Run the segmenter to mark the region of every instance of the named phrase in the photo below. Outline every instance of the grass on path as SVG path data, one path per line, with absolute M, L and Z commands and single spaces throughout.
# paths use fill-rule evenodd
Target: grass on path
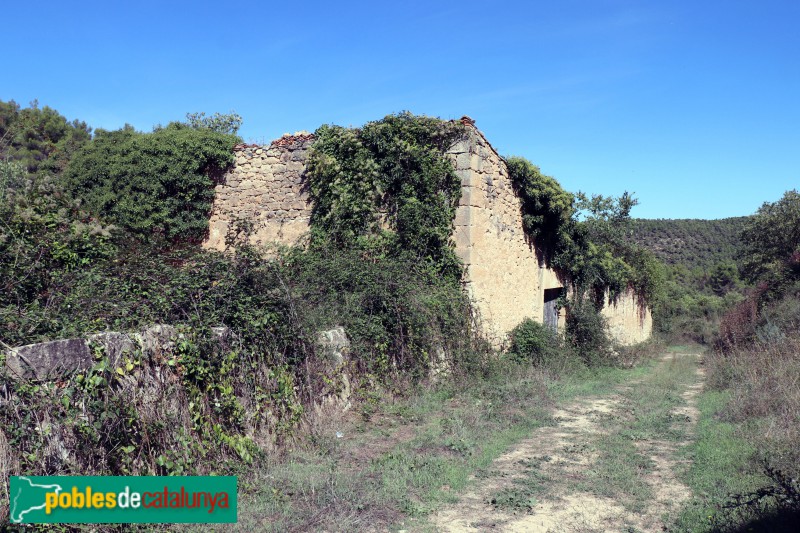
M 339 427 L 331 427 L 319 433 L 315 445 L 293 451 L 286 457 L 254 468 L 253 478 L 241 496 L 238 528 L 245 530 L 256 528 L 264 531 L 345 530 L 394 530 L 410 528 L 416 531 L 431 529 L 424 518 L 443 504 L 453 502 L 472 480 L 472 476 L 488 469 L 494 459 L 542 425 L 552 423 L 550 412 L 554 401 L 564 401 L 581 395 L 600 394 L 647 372 L 647 368 L 586 370 L 557 381 L 548 378 L 544 372 L 530 367 L 513 366 L 497 372 L 490 378 L 477 379 L 458 385 L 444 384 L 434 390 L 422 389 L 402 399 L 383 399 L 367 420 L 355 413 Z

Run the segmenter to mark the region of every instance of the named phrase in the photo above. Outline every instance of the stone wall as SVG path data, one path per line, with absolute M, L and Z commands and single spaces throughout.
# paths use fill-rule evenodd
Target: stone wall
M 462 182 L 462 195 L 456 214 L 454 236 L 457 253 L 467 268 L 467 288 L 476 305 L 485 332 L 496 347 L 503 343 L 508 332 L 527 316 L 541 322 L 544 318 L 544 290 L 563 286 L 556 273 L 539 262 L 534 244 L 527 239 L 523 230 L 519 200 L 512 187 L 506 164 L 469 118 L 461 120 L 468 126 L 468 136 L 449 151 Z M 224 251 L 226 234 L 236 218 L 254 223 L 253 244 L 281 243 L 294 244 L 309 228 L 311 206 L 305 186 L 304 176 L 306 157 L 314 137 L 306 133 L 282 137 L 268 146 L 240 145 L 235 148 L 236 164 L 217 188 L 210 223 L 209 237 L 204 246 Z M 649 310 L 639 306 L 632 294 L 626 294 L 604 308 L 612 336 L 622 344 L 631 344 L 650 337 L 652 323 Z M 563 310 L 559 318 L 559 329 L 564 325 Z
M 615 300 L 607 300 L 601 314 L 606 318 L 609 332 L 618 343 L 625 345 L 632 345 L 649 339 L 652 333 L 652 316 L 650 310 L 640 304 L 633 291 L 629 291 Z
M 563 286 L 555 272 L 547 268 L 538 260 L 535 248 L 524 233 L 519 200 L 513 190 L 506 164 L 478 130 L 470 126 L 468 138 L 455 145 L 450 151 L 455 161 L 456 169 L 462 180 L 462 197 L 456 214 L 454 237 L 457 253 L 466 266 L 469 292 L 480 314 L 484 329 L 495 345 L 499 345 L 507 333 L 526 316 L 543 322 L 544 289 Z
M 209 223 L 209 235 L 203 246 L 221 251 L 226 248 L 226 236 L 237 218 L 254 225 L 251 241 L 255 244 L 279 243 L 292 244 L 309 230 L 311 207 L 303 176 L 305 169 L 308 149 L 313 141 L 313 136 L 302 132 L 291 136 L 287 135 L 273 142 L 268 146 L 238 145 L 234 148 L 235 165 L 215 188 L 215 197 Z

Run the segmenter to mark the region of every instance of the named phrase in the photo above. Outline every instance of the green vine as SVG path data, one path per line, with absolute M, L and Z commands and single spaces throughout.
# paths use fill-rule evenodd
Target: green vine
M 595 195 L 590 198 L 581 192 L 576 195 L 563 190 L 556 180 L 541 173 L 540 169 L 524 158 L 508 157 L 507 163 L 511 180 L 520 199 L 524 230 L 528 238 L 535 244 L 545 263 L 569 280 L 578 295 L 589 294 L 600 307 L 607 293 L 612 300 L 631 288 L 643 304 L 652 306 L 661 296 L 663 281 L 663 267 L 651 253 L 626 239 L 630 210 L 639 202 L 626 192 L 618 198 Z
M 316 140 L 308 164 L 309 189 L 315 206 L 312 216 L 312 233 L 317 240 L 347 247 L 365 247 L 376 253 L 398 257 L 406 256 L 429 263 L 450 279 L 461 279 L 461 265 L 453 251 L 451 241 L 455 212 L 461 193 L 460 180 L 446 152 L 466 131 L 462 124 L 429 117 L 417 116 L 405 112 L 369 123 L 358 129 L 348 129 L 337 126 L 323 126 L 315 132 Z

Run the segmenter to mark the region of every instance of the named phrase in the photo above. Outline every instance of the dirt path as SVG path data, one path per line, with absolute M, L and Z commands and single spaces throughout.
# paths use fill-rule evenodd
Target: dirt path
M 702 387 L 702 374 L 695 354 L 671 353 L 665 355 L 651 373 L 639 380 L 620 387 L 611 395 L 579 399 L 555 412 L 557 425 L 542 428 L 495 461 L 488 475 L 477 482 L 456 504 L 439 511 L 432 519 L 438 530 L 451 532 L 492 530 L 515 532 L 582 531 L 662 531 L 666 517 L 691 495 L 689 489 L 676 478 L 676 471 L 682 466 L 676 457 L 676 450 L 685 443 L 685 436 L 691 433 L 698 416 L 694 398 Z M 672 428 L 680 428 L 684 437 L 673 439 L 646 437 L 634 438 L 623 432 L 640 419 L 632 399 L 657 386 L 652 381 L 668 375 L 670 364 L 681 363 L 677 358 L 690 358 L 693 365 L 683 391 L 666 414 Z M 621 443 L 642 462 L 635 474 L 636 480 L 609 479 L 609 485 L 636 481 L 640 495 L 638 504 L 631 504 L 632 500 L 618 494 L 610 496 L 604 478 L 597 475 L 599 461 L 608 461 L 616 451 L 606 443 L 618 435 Z

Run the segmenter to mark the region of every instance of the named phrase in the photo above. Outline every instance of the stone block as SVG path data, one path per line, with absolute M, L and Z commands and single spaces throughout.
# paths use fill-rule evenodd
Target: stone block
M 456 156 L 456 170 L 466 170 L 472 168 L 471 164 L 472 158 L 469 153 L 461 153 Z
M 110 367 L 113 368 L 117 367 L 125 354 L 131 354 L 136 348 L 134 343 L 130 336 L 126 334 L 117 332 L 104 332 L 88 336 L 89 346 L 98 346 L 102 347 L 105 354 L 108 358 Z
M 338 366 L 342 364 L 350 353 L 351 344 L 343 327 L 339 326 L 332 329 L 318 332 L 317 345 L 321 352 L 323 359 L 330 361 L 334 366 Z
M 6 354 L 6 365 L 9 376 L 15 379 L 48 380 L 63 377 L 73 372 L 82 370 L 91 366 L 93 362 L 92 352 L 87 341 L 83 339 L 66 339 L 23 346 L 11 349 Z
M 471 216 L 469 208 L 466 206 L 461 206 L 456 209 L 454 224 L 456 227 L 467 226 L 471 225 Z
M 158 355 L 170 351 L 174 348 L 174 342 L 179 336 L 175 327 L 170 325 L 162 325 L 152 326 L 144 330 L 139 334 L 135 334 L 131 337 L 139 341 L 143 351 L 151 355 Z

